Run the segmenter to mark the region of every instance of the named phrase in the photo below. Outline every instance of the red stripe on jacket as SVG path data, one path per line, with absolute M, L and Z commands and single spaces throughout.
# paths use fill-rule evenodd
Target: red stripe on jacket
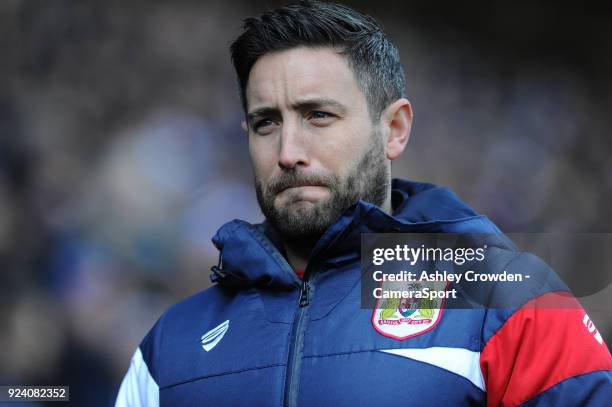
M 488 406 L 509 406 L 522 403 L 569 377 L 598 370 L 612 369 L 612 357 L 601 337 L 579 303 L 571 294 L 564 292 L 554 292 L 545 294 L 530 301 L 514 313 L 504 324 L 496 334 L 491 337 L 481 352 L 480 364 L 486 386 Z

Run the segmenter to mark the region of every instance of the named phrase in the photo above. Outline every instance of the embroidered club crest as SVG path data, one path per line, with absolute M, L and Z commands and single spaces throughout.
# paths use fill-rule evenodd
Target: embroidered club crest
M 410 338 L 424 333 L 434 328 L 441 318 L 445 299 L 430 299 L 416 295 L 410 298 L 378 298 L 372 316 L 372 325 L 382 335 L 399 340 Z M 440 288 L 440 283 L 435 284 L 425 283 L 411 283 L 407 286 L 385 282 L 382 290 L 404 290 L 409 293 L 423 292 L 423 288 L 427 287 L 431 290 L 438 290 L 445 289 L 448 284 L 443 284 Z

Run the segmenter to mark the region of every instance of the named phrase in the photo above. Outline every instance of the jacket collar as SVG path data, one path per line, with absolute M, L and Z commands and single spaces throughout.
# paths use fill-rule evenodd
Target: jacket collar
M 318 266 L 329 265 L 338 265 L 358 260 L 360 253 L 360 234 L 367 233 L 410 232 L 415 233 L 472 233 L 501 234 L 500 230 L 484 216 L 477 214 L 474 210 L 464 203 L 450 190 L 430 184 L 394 179 L 392 183 L 392 203 L 394 210 L 392 215 L 387 214 L 378 207 L 367 202 L 360 200 L 347 209 L 343 214 L 324 234 L 315 246 L 309 264 L 316 261 Z M 254 225 L 241 220 L 234 220 L 222 226 L 213 238 L 213 242 L 220 251 L 219 265 L 214 267 L 211 280 L 225 286 L 242 287 L 252 286 L 290 289 L 299 285 L 299 281 L 283 256 L 280 242 L 273 228 L 266 223 Z

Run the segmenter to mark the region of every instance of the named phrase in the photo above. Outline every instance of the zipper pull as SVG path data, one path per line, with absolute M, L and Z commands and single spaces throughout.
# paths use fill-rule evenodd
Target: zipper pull
M 303 280 L 300 293 L 299 306 L 302 307 L 309 305 L 309 293 L 310 287 L 308 282 Z
M 216 266 L 212 266 L 211 268 L 212 274 L 210 275 L 210 279 L 212 283 L 216 283 L 223 279 L 227 276 L 227 273 L 223 270 L 222 253 L 220 253 L 219 256 L 218 265 Z

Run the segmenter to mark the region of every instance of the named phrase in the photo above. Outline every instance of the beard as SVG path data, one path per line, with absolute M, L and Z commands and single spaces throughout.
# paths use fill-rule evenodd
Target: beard
M 372 148 L 366 151 L 344 179 L 329 173 L 309 173 L 297 167 L 283 171 L 281 175 L 272 180 L 266 188 L 256 179 L 255 184 L 258 203 L 267 220 L 279 233 L 285 242 L 296 247 L 312 247 L 329 227 L 336 222 L 345 210 L 360 199 L 381 207 L 385 202 L 389 193 L 390 177 L 384 155 L 384 147 L 382 137 L 377 132 L 371 135 L 374 142 Z M 302 185 L 313 185 L 327 187 L 330 192 L 329 196 L 321 201 L 304 205 L 289 202 L 283 206 L 275 206 L 275 199 L 278 193 L 289 187 Z

